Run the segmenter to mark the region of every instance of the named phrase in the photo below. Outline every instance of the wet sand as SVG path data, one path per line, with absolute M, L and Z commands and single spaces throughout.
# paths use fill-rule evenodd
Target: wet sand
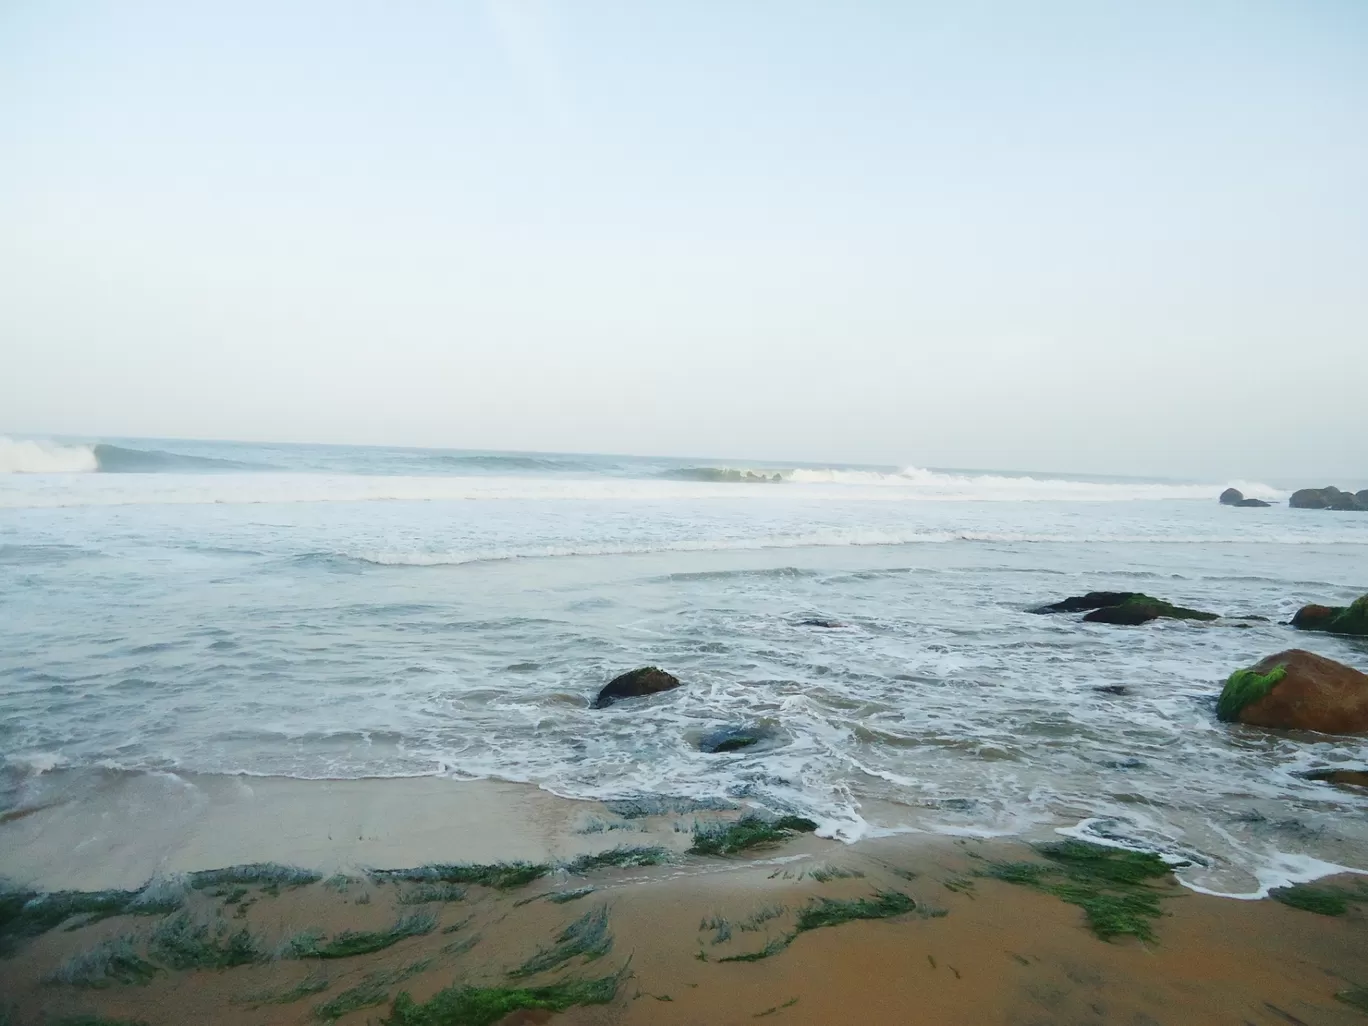
M 1368 922 L 1362 905 L 1339 917 L 1321 916 L 1271 901 L 1238 901 L 1193 894 L 1167 881 L 1153 941 L 1101 940 L 1088 929 L 1081 909 L 1051 896 L 980 875 L 985 864 L 1033 857 L 1025 845 L 921 838 L 843 846 L 804 835 L 777 849 L 746 858 L 680 857 L 669 865 L 568 875 L 563 871 L 510 891 L 470 885 L 459 900 L 413 904 L 418 885 L 353 876 L 270 893 L 258 887 L 192 891 L 184 912 L 194 921 L 247 929 L 269 948 L 305 929 L 331 937 L 345 930 L 385 930 L 405 915 L 431 913 L 432 929 L 376 952 L 344 959 L 286 958 L 227 969 L 160 970 L 149 983 L 83 987 L 43 981 L 74 956 L 121 935 L 142 946 L 156 927 L 155 917 L 120 916 L 75 929 L 54 929 L 23 943 L 0 967 L 15 1024 L 46 1024 L 89 1013 L 153 1024 L 288 1024 L 327 1021 L 328 1002 L 373 981 L 377 1003 L 335 1019 L 348 1024 L 382 1022 L 400 990 L 421 1002 L 451 985 L 527 986 L 619 975 L 616 995 L 609 1004 L 515 1014 L 504 1023 L 624 1024 L 831 1023 L 1023 1024 L 1354 1024 L 1365 1015 L 1333 995 L 1368 981 Z M 883 891 L 907 894 L 918 908 L 888 919 L 848 922 L 799 934 L 773 956 L 752 962 L 726 962 L 789 935 L 797 911 L 825 898 L 856 899 Z M 572 957 L 559 966 L 524 977 L 511 975 L 538 953 L 552 950 L 566 925 L 601 909 L 612 946 L 598 958 Z M 304 981 L 327 988 L 278 1004 Z M 550 897 L 594 888 L 562 904 Z
M 0 824 L 0 870 L 11 882 L 40 890 L 138 888 L 154 876 L 268 861 L 317 869 L 327 874 L 423 864 L 432 861 L 492 862 L 502 860 L 549 861 L 625 843 L 687 848 L 691 816 L 658 816 L 626 821 L 599 803 L 560 799 L 530 785 L 485 780 L 461 781 L 433 777 L 333 780 L 211 775 L 84 772 L 43 774 L 41 791 L 20 800 Z

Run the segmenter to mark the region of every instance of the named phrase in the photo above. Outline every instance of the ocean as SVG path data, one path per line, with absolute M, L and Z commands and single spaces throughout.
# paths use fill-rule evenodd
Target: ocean
M 92 789 L 111 774 L 236 774 L 323 778 L 438 776 L 526 781 L 570 799 L 669 794 L 806 814 L 841 839 L 914 831 L 986 836 L 1057 831 L 1160 850 L 1192 862 L 1180 875 L 1196 888 L 1241 895 L 1341 866 L 1368 870 L 1368 796 L 1307 778 L 1315 769 L 1368 766 L 1364 740 L 1268 732 L 1216 722 L 1214 701 L 1227 674 L 1281 649 L 1299 646 L 1365 668 L 1368 642 L 1292 632 L 1284 622 L 1305 602 L 1343 603 L 1368 590 L 1368 514 L 1218 506 L 1226 484 L 1274 501 L 1287 493 L 1269 484 L 720 460 L 165 440 L 1 441 L 0 446 L 0 747 L 4 806 L 39 803 L 56 771 L 88 774 Z M 1115 627 L 1029 611 L 1066 596 L 1101 589 L 1136 590 L 1245 620 Z M 612 675 L 651 663 L 686 682 L 671 693 L 595 711 L 588 703 Z M 710 730 L 740 724 L 764 729 L 766 741 L 735 753 L 706 754 L 697 743 Z

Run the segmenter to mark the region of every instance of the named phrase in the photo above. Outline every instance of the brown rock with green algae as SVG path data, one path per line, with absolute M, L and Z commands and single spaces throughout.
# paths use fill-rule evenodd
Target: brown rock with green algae
M 1290 625 L 1297 629 L 1351 635 L 1368 636 L 1368 595 L 1364 595 L 1346 607 L 1331 607 L 1313 604 L 1302 607 L 1293 617 Z
M 1220 720 L 1270 728 L 1307 730 L 1332 734 L 1368 733 L 1368 675 L 1338 662 L 1303 650 L 1293 649 L 1270 656 L 1251 667 L 1237 671 L 1230 676 L 1218 700 L 1217 713 Z
M 671 674 L 656 667 L 648 666 L 629 671 L 615 678 L 601 689 L 592 706 L 597 709 L 604 708 L 620 700 L 654 694 L 680 687 L 682 682 Z

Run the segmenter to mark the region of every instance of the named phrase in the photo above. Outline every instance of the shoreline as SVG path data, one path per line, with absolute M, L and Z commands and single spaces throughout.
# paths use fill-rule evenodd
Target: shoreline
M 0 883 L 42 892 L 140 889 L 153 880 L 250 863 L 280 863 L 330 874 L 401 868 L 435 862 L 554 864 L 619 847 L 652 847 L 678 854 L 688 849 L 694 829 L 768 811 L 752 804 L 649 795 L 606 801 L 562 797 L 529 783 L 433 776 L 306 779 L 292 777 L 55 768 L 12 786 L 6 811 L 0 815 Z M 914 846 L 942 839 L 1028 844 L 1068 838 L 1129 850 L 1147 850 L 1131 841 L 1108 837 L 1104 823 L 1089 831 L 1095 820 L 1036 824 L 1012 832 L 921 828 L 910 821 L 912 810 L 891 805 L 876 811 L 891 822 L 903 816 L 907 824 L 877 830 L 853 842 L 813 837 L 836 852 L 887 842 Z M 1283 852 L 1257 872 L 1188 863 L 1178 882 L 1193 893 L 1237 900 L 1259 900 L 1273 889 L 1342 874 L 1368 875 L 1368 868 L 1339 864 L 1305 854 Z M 1151 848 L 1174 862 L 1184 853 Z M 1244 890 L 1228 886 L 1246 880 Z

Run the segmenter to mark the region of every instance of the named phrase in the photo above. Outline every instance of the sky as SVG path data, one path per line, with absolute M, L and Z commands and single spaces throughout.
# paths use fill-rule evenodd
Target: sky
M 0 3 L 0 433 L 374 443 L 1203 476 L 1368 477 L 1368 4 L 1358 0 L 1075 2 L 657 2 L 309 3 L 4 0 Z

